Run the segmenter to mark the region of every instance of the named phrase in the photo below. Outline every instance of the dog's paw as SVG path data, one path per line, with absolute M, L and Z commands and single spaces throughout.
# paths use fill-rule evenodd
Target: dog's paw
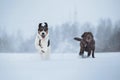
M 45 51 L 41 50 L 42 53 L 45 53 Z

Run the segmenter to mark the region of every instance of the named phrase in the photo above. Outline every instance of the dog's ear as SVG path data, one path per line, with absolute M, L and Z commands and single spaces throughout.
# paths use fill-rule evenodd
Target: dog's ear
M 89 32 L 89 33 L 93 39 L 93 37 L 94 37 L 92 33 L 93 32 Z
M 86 36 L 87 32 L 85 32 L 80 36 L 83 38 Z
M 42 23 L 39 23 L 38 28 L 42 26 Z
M 82 34 L 81 36 L 83 39 L 84 35 L 84 34 Z
M 39 31 L 41 26 L 42 26 L 42 23 L 39 23 L 38 27 L 38 31 Z
M 45 22 L 43 23 L 46 25 L 44 26 L 48 28 L 48 24 Z

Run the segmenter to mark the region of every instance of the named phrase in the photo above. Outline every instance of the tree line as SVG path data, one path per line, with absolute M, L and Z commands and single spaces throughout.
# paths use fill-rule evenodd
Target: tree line
M 51 45 L 51 51 L 54 53 L 78 53 L 79 51 L 79 42 L 74 41 L 73 38 L 76 37 L 81 37 L 81 36 L 84 32 L 88 32 L 89 31 L 93 33 L 96 43 L 96 52 L 116 52 L 120 51 L 120 21 L 117 21 L 114 23 L 109 19 L 105 20 L 100 20 L 98 24 L 97 25 L 93 25 L 90 23 L 80 24 L 79 22 L 69 23 L 71 22 L 66 22 L 60 25 L 54 26 L 55 27 L 49 26 L 49 30 Z M 17 35 L 20 35 L 18 36 L 9 35 L 5 29 L 2 29 L 1 25 L 0 28 L 0 52 L 12 52 L 10 53 L 17 52 L 36 52 L 36 50 L 34 46 L 34 42 L 36 34 L 35 34 L 29 39 L 24 40 L 22 34 L 22 33 Z

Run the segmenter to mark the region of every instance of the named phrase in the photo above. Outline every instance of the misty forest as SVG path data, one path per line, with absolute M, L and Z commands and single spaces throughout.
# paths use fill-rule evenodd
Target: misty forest
M 116 52 L 120 51 L 120 21 L 116 21 L 114 24 L 110 19 L 103 20 L 102 18 L 97 24 L 98 25 L 94 25 L 90 23 L 81 24 L 77 21 L 76 21 L 72 23 L 68 22 L 62 23 L 64 24 L 53 26 L 55 27 L 49 26 L 49 33 L 51 44 L 51 52 L 54 53 L 78 53 L 79 51 L 80 45 L 79 47 L 79 42 L 76 41 L 72 38 L 77 37 L 81 37 L 81 36 L 84 32 L 88 32 L 88 31 L 93 33 L 96 43 L 96 47 L 95 52 Z M 7 29 L 2 26 L 0 26 L 0 52 L 9 52 L 13 53 L 16 52 L 30 52 L 28 53 L 36 52 L 36 50 L 34 46 L 34 42 L 36 34 L 36 33 L 33 33 L 33 35 L 31 35 L 31 38 L 25 40 L 22 35 L 23 35 L 22 31 L 19 31 L 18 34 L 14 35 L 9 35 L 6 30 Z M 37 32 L 37 30 L 35 31 Z

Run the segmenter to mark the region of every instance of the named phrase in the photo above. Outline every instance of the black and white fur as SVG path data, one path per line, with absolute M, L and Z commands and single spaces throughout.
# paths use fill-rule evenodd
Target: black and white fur
M 41 54 L 42 58 L 49 58 L 50 50 L 50 42 L 48 30 L 48 25 L 45 21 L 45 23 L 40 23 L 38 26 L 38 30 L 35 41 L 35 46 L 39 53 Z

